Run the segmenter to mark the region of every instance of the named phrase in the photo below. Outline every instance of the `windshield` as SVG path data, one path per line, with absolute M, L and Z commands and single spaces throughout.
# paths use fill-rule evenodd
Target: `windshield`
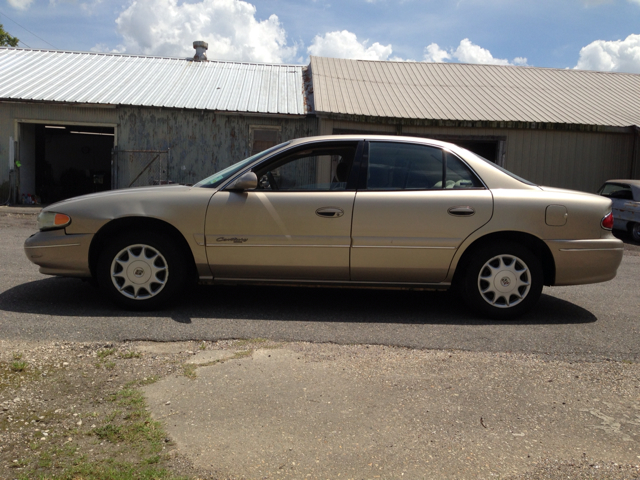
M 502 172 L 519 181 L 528 185 L 537 186 L 537 184 L 525 179 L 518 176 L 504 168 L 489 160 L 479 155 L 472 152 L 468 152 L 476 158 L 481 160 L 487 163 L 496 168 Z
M 291 143 L 289 142 L 284 142 L 284 143 L 277 145 L 238 162 L 202 180 L 193 186 L 196 187 L 215 188 L 248 165 Z

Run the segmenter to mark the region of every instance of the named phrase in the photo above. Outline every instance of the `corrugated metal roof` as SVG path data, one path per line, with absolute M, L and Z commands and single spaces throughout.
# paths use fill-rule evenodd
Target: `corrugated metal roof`
M 220 111 L 302 115 L 306 114 L 302 66 L 228 62 L 220 61 L 196 62 L 186 59 L 93 53 L 0 48 L 0 99 L 9 99 L 77 103 L 143 106 L 214 110 Z
M 640 75 L 633 74 L 506 66 L 412 62 L 384 62 L 311 57 L 311 73 L 313 80 L 314 108 L 315 112 L 378 117 L 466 121 L 504 121 L 615 126 L 640 125 Z

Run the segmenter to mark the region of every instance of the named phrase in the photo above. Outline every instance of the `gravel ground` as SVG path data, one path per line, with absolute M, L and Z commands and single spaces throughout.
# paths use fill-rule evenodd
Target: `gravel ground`
M 561 362 L 536 355 L 433 351 L 379 346 L 239 341 L 214 342 L 167 342 L 81 343 L 0 341 L 0 478 L 34 478 L 38 474 L 57 475 L 80 457 L 84 462 L 100 464 L 111 457 L 134 464 L 145 463 L 145 445 L 110 442 L 98 434 L 114 422 L 112 397 L 130 387 L 147 391 L 150 412 L 165 427 L 157 464 L 172 475 L 195 479 L 252 478 L 336 478 L 343 465 L 339 461 L 331 468 L 300 476 L 301 470 L 250 471 L 247 464 L 225 464 L 224 454 L 212 464 L 193 454 L 198 449 L 183 440 L 181 432 L 187 431 L 191 442 L 200 442 L 199 448 L 209 449 L 201 429 L 214 429 L 215 437 L 251 456 L 255 438 L 249 413 L 268 408 L 263 399 L 288 391 L 273 383 L 278 378 L 292 379 L 302 374 L 299 387 L 326 389 L 328 398 L 350 396 L 349 384 L 378 390 L 372 398 L 344 402 L 354 409 L 372 407 L 373 420 L 380 430 L 401 428 L 399 455 L 386 456 L 374 448 L 385 469 L 382 473 L 365 470 L 339 478 L 416 478 L 416 471 L 429 478 L 594 479 L 640 479 L 640 417 L 633 421 L 633 412 L 640 414 L 640 365 L 620 362 Z M 588 413 L 583 413 L 594 426 L 584 434 L 583 453 L 563 457 L 562 443 L 581 432 L 562 431 L 564 421 L 570 418 L 563 408 L 602 407 L 617 401 L 617 413 L 601 413 L 601 422 Z M 513 462 L 526 451 L 512 443 L 521 441 L 509 431 L 527 431 L 536 440 L 535 428 L 557 424 L 565 438 L 531 450 L 530 458 Z M 257 360 L 279 352 L 293 359 L 275 377 Z M 412 394 L 436 380 L 427 411 L 415 407 Z M 484 419 L 467 420 L 463 411 L 472 403 L 474 412 L 481 412 L 494 399 L 505 411 L 486 410 Z M 416 418 L 410 419 L 408 428 L 400 424 L 419 411 L 418 422 L 433 422 L 424 446 L 415 427 Z M 187 396 L 198 411 L 181 420 L 180 394 Z M 198 415 L 207 407 L 218 408 L 220 414 L 213 428 Z M 404 456 L 420 460 L 419 467 L 401 476 Z M 214 396 L 203 387 L 215 375 L 229 379 L 214 386 Z M 225 419 L 247 415 L 247 425 L 224 425 Z M 527 390 L 533 386 L 559 401 L 552 403 Z M 315 426 L 311 417 L 305 414 L 303 424 L 294 427 L 302 432 Z M 266 445 L 279 446 L 280 431 L 271 438 L 257 438 Z M 536 412 L 522 403 L 522 395 L 534 406 L 544 404 L 545 413 Z M 226 398 L 239 396 L 232 385 L 245 385 L 241 403 Z M 240 378 L 230 375 L 235 364 L 244 365 Z M 234 405 L 233 415 L 225 414 L 219 405 Z M 505 449 L 496 457 L 489 454 L 491 446 Z M 484 384 L 480 396 L 468 382 Z M 508 407 L 522 408 L 517 421 Z M 340 431 L 349 431 L 349 422 L 341 419 Z M 267 392 L 256 378 L 262 379 L 274 392 Z M 323 435 L 323 425 L 319 425 L 313 435 Z M 458 416 L 447 413 L 458 404 Z M 389 440 L 382 434 L 375 442 Z M 159 402 L 152 392 L 161 392 Z M 269 414 L 259 421 L 269 423 Z M 176 381 L 185 385 L 177 390 Z M 419 442 L 409 448 L 411 440 Z
M 66 477 L 65 469 L 82 459 L 83 464 L 100 463 L 110 458 L 135 464 L 145 463 L 147 442 L 110 442 L 98 433 L 107 425 L 125 425 L 127 418 L 111 418 L 118 410 L 113 401 L 114 396 L 128 388 L 137 388 L 170 374 L 182 371 L 182 363 L 205 344 L 192 342 L 172 354 L 155 354 L 144 350 L 142 343 L 117 343 L 20 342 L 0 341 L 0 479 L 35 478 L 40 475 L 59 475 L 63 478 L 95 478 L 91 477 Z M 168 437 L 162 446 L 157 463 L 177 476 L 185 475 L 189 478 L 199 478 L 199 473 L 184 456 L 180 455 Z

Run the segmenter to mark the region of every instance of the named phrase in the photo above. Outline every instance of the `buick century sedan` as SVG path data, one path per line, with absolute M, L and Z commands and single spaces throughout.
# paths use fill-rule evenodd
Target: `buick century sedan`
M 409 137 L 352 135 L 304 138 L 285 142 L 226 168 L 192 186 L 173 185 L 117 190 L 69 199 L 44 208 L 38 218 L 39 231 L 25 241 L 26 256 L 45 274 L 94 279 L 115 303 L 126 309 L 157 309 L 178 298 L 192 282 L 238 284 L 243 283 L 404 288 L 413 289 L 455 289 L 475 314 L 501 319 L 517 317 L 535 305 L 544 286 L 588 284 L 613 279 L 623 255 L 622 243 L 612 236 L 612 200 L 601 196 L 535 185 L 462 148 L 439 141 Z

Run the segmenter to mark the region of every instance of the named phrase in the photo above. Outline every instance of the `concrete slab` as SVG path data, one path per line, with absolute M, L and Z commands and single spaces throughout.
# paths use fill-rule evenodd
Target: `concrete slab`
M 195 465 L 224 478 L 477 478 L 504 477 L 528 472 L 541 461 L 589 458 L 628 464 L 640 464 L 640 365 L 609 362 L 579 363 L 548 361 L 534 355 L 430 351 L 373 346 L 288 344 L 282 348 L 256 350 L 253 355 L 198 368 L 196 380 L 174 375 L 144 388 L 154 416 L 163 421 L 170 436 Z

